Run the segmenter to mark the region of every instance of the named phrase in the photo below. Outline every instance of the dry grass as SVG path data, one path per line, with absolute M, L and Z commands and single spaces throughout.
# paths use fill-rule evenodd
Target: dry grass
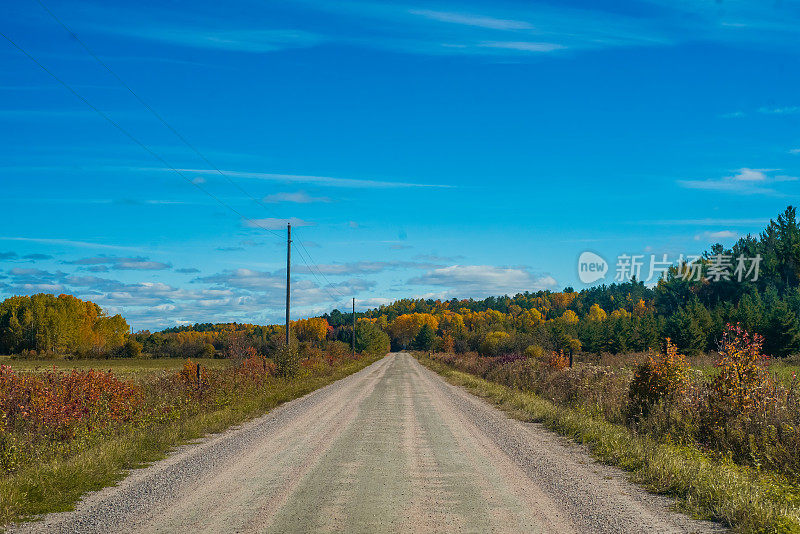
M 419 361 L 456 384 L 496 404 L 514 417 L 522 420 L 541 422 L 551 429 L 586 445 L 600 461 L 631 471 L 633 479 L 645 485 L 652 491 L 677 496 L 683 510 L 695 516 L 718 520 L 741 532 L 752 533 L 800 532 L 800 489 L 777 476 L 759 472 L 755 469 L 739 465 L 723 458 L 709 456 L 696 447 L 660 442 L 637 434 L 623 425 L 609 423 L 602 415 L 585 410 L 559 406 L 534 394 L 485 380 L 454 369 L 445 364 L 422 355 Z
M 96 359 L 29 359 L 13 358 L 9 356 L 0 356 L 0 365 L 7 365 L 16 371 L 33 372 L 41 372 L 55 369 L 60 370 L 111 370 L 116 375 L 130 377 L 150 374 L 161 371 L 168 372 L 180 371 L 186 360 L 181 358 L 138 359 L 128 358 Z M 230 360 L 205 358 L 192 361 L 199 362 L 204 368 L 221 369 L 231 365 Z
M 4 474 L 0 481 L 0 525 L 27 519 L 40 514 L 71 509 L 83 493 L 107 486 L 122 478 L 128 470 L 163 458 L 170 449 L 206 434 L 221 431 L 230 426 L 260 415 L 287 401 L 297 398 L 366 367 L 381 357 L 364 355 L 360 360 L 344 362 L 321 373 L 303 373 L 299 378 L 289 379 L 270 378 L 264 387 L 241 390 L 220 404 L 208 403 L 200 410 L 188 411 L 184 417 L 152 421 L 145 427 L 125 429 L 92 442 L 87 447 L 70 450 L 68 454 L 51 454 L 43 461 L 23 463 L 19 469 Z M 142 375 L 157 378 L 163 374 L 159 369 Z M 126 363 L 137 365 L 140 360 L 131 360 Z M 180 359 L 178 367 L 183 367 L 184 361 Z

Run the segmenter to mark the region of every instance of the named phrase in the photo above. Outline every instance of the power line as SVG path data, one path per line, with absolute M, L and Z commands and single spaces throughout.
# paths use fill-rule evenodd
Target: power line
M 106 63 L 63 22 L 55 13 L 46 6 L 42 0 L 36 0 L 39 5 L 67 32 L 79 43 L 90 56 L 102 66 L 142 105 L 160 122 L 168 129 L 183 143 L 219 174 L 253 201 L 269 213 L 274 214 L 270 209 L 214 164 L 196 147 L 190 142 L 152 107 L 146 102 Z M 343 298 L 347 297 L 341 294 L 324 274 L 308 252 L 304 245 L 300 242 L 307 258 L 316 267 L 317 271 L 324 278 L 331 289 Z M 308 266 L 309 271 L 320 284 L 322 283 L 314 272 L 313 268 L 306 260 L 302 253 L 298 250 L 301 260 Z M 269 231 L 280 238 L 278 233 Z
M 340 293 L 325 275 L 319 267 L 318 264 L 315 264 L 319 273 L 325 280 L 330 287 L 342 298 L 347 298 L 347 295 Z M 312 259 L 310 254 L 302 241 L 298 240 L 298 242 L 309 259 L 312 263 L 316 263 Z
M 160 122 L 167 128 L 183 143 L 204 161 L 209 166 L 226 179 L 243 193 L 255 201 L 261 203 L 251 195 L 228 175 L 215 165 L 198 149 L 190 142 L 175 128 L 168 122 L 151 106 L 146 102 L 106 63 L 98 56 L 59 18 L 40 0 L 36 0 L 42 8 L 78 42 L 90 56 L 102 66 L 142 105 Z
M 161 156 L 146 145 L 122 126 L 76 91 L 66 82 L 59 77 L 5 34 L 0 31 L 1 36 L 59 83 L 91 109 L 139 146 L 164 165 L 186 181 L 213 199 L 221 205 L 225 207 L 253 225 L 281 238 L 281 236 L 269 228 L 265 227 L 258 221 L 250 218 L 203 187 L 174 167 Z

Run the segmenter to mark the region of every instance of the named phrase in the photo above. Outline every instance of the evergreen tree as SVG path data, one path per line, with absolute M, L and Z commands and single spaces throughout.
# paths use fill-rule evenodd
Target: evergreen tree
M 705 349 L 707 341 L 705 332 L 700 327 L 695 317 L 686 308 L 681 308 L 666 321 L 665 328 L 664 337 L 669 337 L 676 345 L 680 351 L 688 355 L 697 355 Z
M 419 350 L 429 351 L 432 350 L 435 340 L 435 334 L 431 326 L 426 323 L 421 328 L 414 340 L 413 346 Z
M 800 328 L 797 317 L 794 312 L 790 309 L 786 302 L 781 300 L 775 303 L 770 309 L 762 335 L 764 336 L 764 350 L 766 353 L 776 357 L 781 357 L 798 352 L 800 349 Z

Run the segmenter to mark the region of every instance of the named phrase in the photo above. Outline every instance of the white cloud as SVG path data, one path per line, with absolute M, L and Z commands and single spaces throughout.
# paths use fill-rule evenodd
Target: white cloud
M 265 324 L 280 322 L 285 293 L 285 271 L 263 272 L 246 269 L 225 271 L 209 276 L 196 278 L 191 282 L 196 285 L 188 289 L 173 286 L 163 282 L 146 282 L 126 283 L 118 280 L 83 274 L 70 274 L 60 271 L 53 272 L 32 268 L 17 267 L 0 274 L 0 291 L 9 294 L 31 294 L 40 292 L 69 293 L 86 300 L 94 301 L 109 313 L 120 313 L 136 328 L 162 328 L 183 322 L 228 322 L 233 321 Z M 328 311 L 332 303 L 340 301 L 338 294 L 358 296 L 361 292 L 373 289 L 375 282 L 358 277 L 339 281 L 332 288 L 323 286 L 309 279 L 299 278 L 293 280 L 293 300 L 296 314 L 307 313 L 311 310 Z
M 445 286 L 449 288 L 447 292 L 450 296 L 467 297 L 475 297 L 502 294 L 515 294 L 520 292 L 554 288 L 557 284 L 556 280 L 550 276 L 536 277 L 526 269 L 518 268 L 499 267 L 487 265 L 452 265 L 431 270 L 421 276 L 413 278 L 407 282 L 414 285 L 422 285 Z
M 327 203 L 331 201 L 328 197 L 313 197 L 302 191 L 298 191 L 296 192 L 284 192 L 272 194 L 264 197 L 263 201 L 267 203 L 278 203 L 282 202 L 301 203 L 313 203 L 320 202 Z
M 695 240 L 700 241 L 715 242 L 723 240 L 730 240 L 737 239 L 740 235 L 736 232 L 731 230 L 722 230 L 718 231 L 706 231 L 700 234 L 695 235 L 694 238 Z
M 691 189 L 725 192 L 749 195 L 758 194 L 763 195 L 784 196 L 771 185 L 776 183 L 794 181 L 799 179 L 792 176 L 773 174 L 779 169 L 761 169 L 741 168 L 736 174 L 718 179 L 694 180 L 678 180 L 677 182 L 680 186 Z

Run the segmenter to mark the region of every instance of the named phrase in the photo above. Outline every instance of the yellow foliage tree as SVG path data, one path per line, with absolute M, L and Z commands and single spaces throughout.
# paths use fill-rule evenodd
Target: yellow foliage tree
M 576 324 L 579 322 L 579 318 L 575 312 L 571 310 L 567 310 L 562 314 L 560 318 L 567 324 Z
M 543 319 L 542 315 L 536 308 L 527 310 L 522 313 L 519 318 L 519 325 L 522 330 L 526 332 L 531 332 L 533 328 L 542 323 Z
M 430 326 L 432 330 L 437 331 L 439 322 L 433 315 L 425 313 L 412 313 L 400 315 L 387 326 L 387 330 L 391 336 L 400 342 L 403 346 L 407 346 L 417 335 L 422 326 L 426 324 Z
M 607 318 L 607 314 L 599 305 L 595 303 L 590 308 L 588 315 L 588 320 L 591 321 L 599 322 L 603 321 Z
M 329 326 L 327 320 L 318 317 L 314 318 L 302 319 L 295 321 L 292 325 L 298 340 L 317 343 L 320 343 L 326 339 Z
M 632 315 L 631 314 L 631 313 L 624 309 L 620 308 L 615 310 L 611 312 L 611 318 L 615 319 L 619 319 L 623 318 L 626 319 L 630 319 Z
M 486 335 L 479 348 L 481 353 L 487 355 L 497 355 L 504 342 L 508 340 L 510 336 L 507 332 L 499 331 L 493 331 Z

